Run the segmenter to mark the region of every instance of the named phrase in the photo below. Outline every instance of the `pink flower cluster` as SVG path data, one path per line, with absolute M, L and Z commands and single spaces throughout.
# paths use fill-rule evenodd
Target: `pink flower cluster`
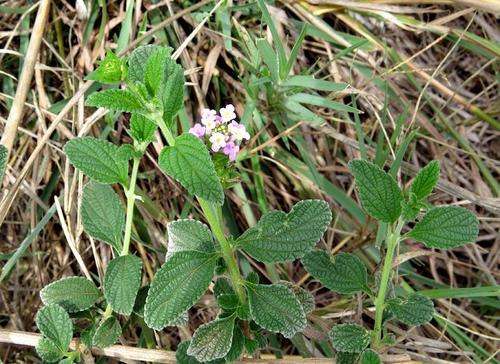
M 235 107 L 230 104 L 219 110 L 219 116 L 215 110 L 207 109 L 202 110 L 202 114 L 201 123 L 197 123 L 188 131 L 192 134 L 209 143 L 210 148 L 214 152 L 221 152 L 229 157 L 229 161 L 234 161 L 240 149 L 239 144 L 245 139 L 250 139 L 250 136 L 245 127 L 236 121 Z

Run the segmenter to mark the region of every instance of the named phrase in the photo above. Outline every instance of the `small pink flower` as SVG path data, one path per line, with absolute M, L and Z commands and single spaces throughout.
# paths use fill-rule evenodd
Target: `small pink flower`
M 189 129 L 189 133 L 190 133 L 198 137 L 199 138 L 203 138 L 205 134 L 206 130 L 207 129 L 200 124 L 201 123 L 196 123 L 193 127 Z
M 228 126 L 228 131 L 231 133 L 235 140 L 240 141 L 244 139 L 250 139 L 250 136 L 246 129 L 244 125 L 240 124 L 235 121 L 232 121 Z
M 221 108 L 219 112 L 220 112 L 220 116 L 222 117 L 223 122 L 227 123 L 228 122 L 235 119 L 236 117 L 235 111 L 235 107 L 231 104 L 227 104 L 225 108 Z
M 212 109 L 203 109 L 202 111 L 202 115 L 201 122 L 206 128 L 206 133 L 209 134 L 209 133 L 216 125 L 216 117 L 217 119 L 216 111 Z
M 232 162 L 235 161 L 235 160 L 240 149 L 238 145 L 237 145 L 232 141 L 228 141 L 230 142 L 227 142 L 223 150 L 223 153 L 228 156 L 230 161 Z
M 212 144 L 211 148 L 213 152 L 218 152 L 220 149 L 225 147 L 226 145 L 227 136 L 219 132 L 214 132 L 211 136 L 209 140 Z

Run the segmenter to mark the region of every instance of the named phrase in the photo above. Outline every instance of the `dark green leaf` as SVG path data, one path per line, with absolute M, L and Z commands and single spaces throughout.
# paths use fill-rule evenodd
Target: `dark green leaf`
M 127 62 L 128 64 L 127 81 L 138 82 L 144 83 L 145 79 L 145 69 L 148 62 L 149 57 L 159 49 L 162 47 L 155 45 L 146 45 L 135 48 L 129 57 Z
M 85 104 L 86 106 L 101 107 L 111 110 L 116 111 L 134 113 L 147 113 L 147 108 L 141 99 L 133 93 L 131 91 L 119 89 L 110 89 L 91 94 L 86 100 Z
M 336 325 L 331 329 L 330 334 L 331 339 L 333 345 L 336 350 L 349 353 L 360 353 L 369 345 L 370 341 L 370 332 L 361 326 L 356 324 L 339 324 L 341 325 Z
M 431 161 L 430 163 L 419 171 L 410 188 L 410 192 L 415 194 L 418 200 L 422 200 L 431 194 L 434 187 L 437 183 L 439 179 L 440 173 L 440 165 L 438 161 Z
M 359 356 L 359 353 L 358 353 L 338 352 L 335 359 L 335 364 L 356 364 L 357 360 Z
M 46 337 L 42 337 L 39 341 L 36 347 L 36 351 L 37 353 L 43 361 L 48 363 L 52 363 L 56 362 L 62 358 L 65 352 L 59 348 L 52 340 Z
M 76 312 L 85 310 L 94 305 L 101 295 L 99 291 L 93 282 L 83 277 L 68 277 L 53 282 L 42 289 L 40 293 L 42 301 L 45 305 L 55 304 L 59 305 L 69 312 Z
M 313 295 L 308 291 L 288 281 L 281 280 L 277 283 L 284 285 L 292 290 L 292 291 L 301 304 L 303 309 L 306 314 L 311 313 L 315 308 L 315 300 Z
M 135 141 L 139 143 L 148 143 L 155 141 L 155 133 L 158 127 L 154 122 L 147 118 L 139 114 L 133 114 L 131 118 L 130 130 L 130 134 Z
M 399 297 L 388 301 L 387 306 L 389 311 L 400 321 L 407 325 L 416 326 L 422 325 L 428 322 L 432 319 L 434 312 L 434 306 L 432 300 L 427 297 L 417 294 L 411 294 L 406 297 Z
M 167 255 L 167 259 L 171 257 L 175 252 L 190 250 L 198 251 L 210 253 L 214 251 L 214 243 L 211 231 L 208 226 L 196 220 L 183 219 L 170 222 L 167 226 L 168 240 Z
M 6 147 L 5 146 L 0 144 L 0 183 L 2 182 L 5 171 L 7 164 L 8 151 Z
M 187 352 L 188 355 L 195 357 L 198 361 L 205 362 L 225 357 L 231 348 L 234 328 L 235 316 L 233 315 L 226 318 L 218 319 L 202 325 L 196 330 L 194 334 Z
M 73 327 L 72 322 L 67 312 L 60 306 L 56 304 L 52 304 L 45 306 L 39 310 L 36 316 L 36 324 L 41 333 L 47 338 L 49 339 L 63 352 L 67 351 L 73 335 Z
M 119 322 L 114 316 L 110 316 L 101 323 L 98 327 L 93 337 L 93 343 L 95 347 L 101 348 L 105 348 L 115 344 L 121 334 L 122 330 Z
M 360 364 L 382 364 L 382 363 L 378 354 L 374 351 L 370 349 L 368 349 L 364 351 L 361 357 Z

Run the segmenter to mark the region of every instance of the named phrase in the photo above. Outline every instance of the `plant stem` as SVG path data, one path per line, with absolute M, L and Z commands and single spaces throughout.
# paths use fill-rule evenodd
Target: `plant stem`
M 404 222 L 400 220 L 392 233 L 390 227 L 389 229 L 386 241 L 387 243 L 387 251 L 385 256 L 378 294 L 375 303 L 376 310 L 375 315 L 375 321 L 373 333 L 372 343 L 373 349 L 378 349 L 380 346 L 382 335 L 382 327 L 383 313 L 385 306 L 385 300 L 389 281 L 391 276 L 394 254 L 399 241 L 400 241 L 400 235 Z
M 241 303 L 246 302 L 246 297 L 238 265 L 232 248 L 229 242 L 224 235 L 221 217 L 222 216 L 221 207 L 210 203 L 202 198 L 198 197 L 198 200 L 205 216 L 213 232 L 221 247 L 224 260 L 228 268 L 229 275 L 235 290 Z
M 169 129 L 164 123 L 162 118 L 156 118 L 157 123 L 160 127 L 161 130 L 169 145 L 172 146 L 175 144 L 175 139 L 173 135 Z
M 128 255 L 131 237 L 132 224 L 133 220 L 133 216 L 135 201 L 135 189 L 136 183 L 140 160 L 140 158 L 136 157 L 133 160 L 132 173 L 128 188 L 124 190 L 127 200 L 127 204 L 126 219 L 124 239 L 123 243 L 123 247 L 120 255 L 123 256 Z

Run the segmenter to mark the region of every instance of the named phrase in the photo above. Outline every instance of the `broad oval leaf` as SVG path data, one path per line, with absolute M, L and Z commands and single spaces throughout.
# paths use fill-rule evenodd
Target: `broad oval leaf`
M 422 295 L 414 293 L 402 298 L 399 297 L 388 301 L 387 306 L 389 311 L 400 321 L 407 325 L 416 326 L 422 325 L 428 322 L 432 319 L 434 312 L 434 306 L 431 299 Z
M 149 143 L 155 141 L 155 133 L 158 127 L 156 123 L 142 115 L 138 114 L 133 114 L 131 118 L 130 125 L 130 129 L 129 133 L 136 142 L 141 143 Z
M 130 255 L 126 255 L 111 260 L 107 267 L 104 279 L 104 294 L 107 301 L 115 312 L 126 315 L 131 315 L 137 294 L 141 284 L 142 260 L 136 256 Z
M 290 288 L 279 284 L 266 285 L 256 284 L 246 284 L 247 289 L 251 315 L 256 323 L 263 328 L 269 331 L 278 332 L 289 338 L 293 337 L 296 333 L 304 330 L 307 324 L 306 316 L 301 304 Z
M 321 238 L 331 221 L 332 216 L 330 208 L 326 202 L 319 200 L 304 200 L 297 203 L 288 214 L 280 211 L 272 211 L 267 213 L 261 218 L 256 226 L 249 229 L 236 240 L 236 244 L 254 258 L 263 262 L 276 262 L 291 261 L 306 255 Z
M 146 324 L 151 328 L 159 330 L 170 324 L 189 308 L 201 297 L 208 287 L 213 277 L 218 255 L 194 251 L 182 251 L 174 254 L 162 267 L 157 273 L 153 281 L 149 290 L 144 311 L 144 316 Z
M 415 194 L 415 195 L 418 200 L 422 200 L 431 194 L 434 187 L 437 183 L 439 179 L 440 173 L 440 166 L 439 161 L 432 161 L 419 171 L 412 184 L 410 188 L 410 192 Z
M 370 332 L 361 326 L 356 324 L 340 324 L 333 327 L 330 332 L 330 336 L 333 345 L 336 350 L 349 353 L 360 353 L 369 345 L 370 341 Z
M 349 168 L 356 180 L 356 184 L 360 199 L 363 206 L 368 213 L 377 220 L 388 223 L 392 223 L 400 217 L 401 213 L 401 204 L 403 200 L 402 193 L 393 177 L 374 164 L 364 160 L 354 160 L 349 163 Z
M 43 307 L 39 310 L 36 316 L 36 324 L 41 333 L 47 338 L 49 339 L 63 352 L 67 351 L 72 339 L 73 333 L 73 327 L 72 322 L 67 312 L 60 306 L 56 304 L 52 304 Z
M 165 77 L 168 76 L 165 72 L 165 69 L 169 60 L 174 62 L 176 61 L 171 60 L 171 54 L 173 49 L 170 47 L 158 47 L 148 58 L 145 66 L 144 73 L 144 83 L 147 87 L 151 95 L 156 96 L 162 84 L 166 81 Z
M 187 354 L 194 357 L 201 362 L 206 362 L 225 357 L 230 350 L 232 344 L 235 319 L 235 315 L 232 315 L 226 318 L 218 319 L 202 325 L 196 330 L 194 334 L 187 352 Z
M 167 225 L 168 242 L 167 251 L 167 259 L 171 257 L 174 253 L 181 251 L 191 250 L 205 252 L 209 253 L 213 252 L 215 248 L 212 234 L 207 225 L 195 220 L 185 219 L 173 221 Z
M 159 164 L 164 172 L 178 181 L 191 193 L 213 203 L 222 204 L 224 199 L 224 194 L 221 183 L 217 174 L 212 160 L 206 147 L 198 138 L 191 134 L 183 134 L 175 139 L 175 145 L 165 147 L 161 152 L 159 159 Z
M 60 348 L 50 339 L 46 337 L 41 337 L 36 347 L 36 352 L 44 362 L 51 363 L 57 362 L 59 360 L 63 357 L 65 352 Z
M 110 245 L 119 253 L 122 248 L 122 237 L 125 224 L 125 213 L 120 199 L 111 186 L 92 181 L 87 184 L 83 190 L 82 202 L 80 211 L 83 225 L 85 232 L 95 239 L 100 240 Z
M 450 249 L 458 247 L 467 243 L 473 242 L 477 239 L 479 231 L 479 223 L 477 217 L 471 212 L 464 208 L 456 206 L 446 206 L 442 207 L 437 207 L 430 209 L 406 236 L 421 242 L 429 248 Z
M 158 51 L 161 47 L 157 45 L 146 45 L 135 48 L 128 58 L 127 62 L 128 66 L 127 75 L 127 81 L 139 82 L 144 83 L 145 79 L 145 72 L 146 66 L 151 55 Z
M 316 279 L 320 281 L 324 286 L 333 291 L 344 294 L 350 294 L 362 291 L 369 292 L 368 284 L 367 271 L 366 267 L 360 259 L 352 254 L 342 253 L 337 254 L 333 257 L 326 252 L 321 250 L 315 250 L 306 254 L 301 260 L 307 272 L 311 274 Z
M 367 349 L 362 353 L 360 361 L 360 364 L 382 364 L 381 360 L 378 354 L 374 351 L 370 349 Z
M 111 110 L 116 111 L 134 113 L 147 113 L 148 111 L 143 101 L 140 97 L 128 90 L 116 89 L 109 89 L 102 91 L 93 93 L 86 99 L 85 104 L 86 106 L 101 107 Z
M 42 289 L 40 293 L 42 301 L 45 305 L 55 304 L 59 305 L 69 312 L 77 312 L 87 309 L 96 303 L 101 296 L 100 292 L 93 282 L 83 277 L 68 277 L 53 282 Z
M 122 330 L 119 322 L 114 316 L 110 316 L 102 322 L 98 327 L 94 334 L 92 341 L 93 341 L 93 345 L 99 348 L 105 348 L 115 344 L 122 332 Z
M 67 142 L 64 148 L 64 152 L 74 166 L 91 178 L 98 182 L 106 184 L 119 183 L 126 184 L 128 173 L 128 161 L 120 152 L 119 147 L 109 142 L 91 137 L 76 137 Z

